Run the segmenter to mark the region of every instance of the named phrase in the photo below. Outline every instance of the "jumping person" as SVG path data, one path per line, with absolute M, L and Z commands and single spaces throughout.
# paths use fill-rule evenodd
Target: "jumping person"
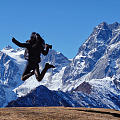
M 26 65 L 25 69 L 21 78 L 21 80 L 25 81 L 27 79 L 31 76 L 35 74 L 37 80 L 40 82 L 43 78 L 48 69 L 53 68 L 54 68 L 56 67 L 48 63 L 46 63 L 45 67 L 40 74 L 39 68 L 39 64 L 41 61 L 40 56 L 42 52 L 43 55 L 47 55 L 49 51 L 49 49 L 52 49 L 52 45 L 45 44 L 44 40 L 42 38 L 38 33 L 34 32 L 32 32 L 30 39 L 31 40 L 27 40 L 26 43 L 21 43 L 14 38 L 13 36 L 12 41 L 12 42 L 16 44 L 17 46 L 21 47 L 26 48 L 24 56 L 27 61 L 27 65 Z

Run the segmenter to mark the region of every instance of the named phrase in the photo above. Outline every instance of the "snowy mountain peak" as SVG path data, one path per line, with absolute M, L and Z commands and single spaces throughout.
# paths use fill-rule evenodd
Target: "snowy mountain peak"
M 9 45 L 4 48 L 4 49 L 8 50 L 13 49 L 10 45 Z
M 97 27 L 96 25 L 96 28 L 101 29 L 108 29 L 108 24 L 105 22 L 100 23 Z
M 120 28 L 120 24 L 117 22 L 116 22 L 112 24 L 109 24 L 109 29 L 114 30 Z
M 92 33 L 88 38 L 83 45 L 81 45 L 77 54 L 70 65 L 66 67 L 63 77 L 63 84 L 72 84 L 73 81 L 80 81 L 84 76 L 84 78 L 89 80 L 92 79 L 102 79 L 105 77 L 112 77 L 117 74 L 120 73 L 119 60 L 120 62 L 120 36 L 119 23 L 116 22 L 112 24 L 108 24 L 105 22 L 104 22 L 95 27 L 95 28 Z
M 102 30 L 107 29 L 114 30 L 119 28 L 120 26 L 120 24 L 117 22 L 112 23 L 114 24 L 108 24 L 107 22 L 104 22 L 100 23 L 97 27 L 96 25 L 95 29 L 104 29 Z

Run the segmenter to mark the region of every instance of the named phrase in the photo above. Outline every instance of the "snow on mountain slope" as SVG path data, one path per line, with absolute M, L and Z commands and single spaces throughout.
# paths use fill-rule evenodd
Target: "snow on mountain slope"
M 120 24 L 116 22 L 117 23 L 109 24 L 108 24 L 104 22 L 95 27 L 92 33 L 88 38 L 83 45 L 81 45 L 76 56 L 71 60 L 69 60 L 62 54 L 53 50 L 51 50 L 47 56 L 41 56 L 40 71 L 44 68 L 45 63 L 48 62 L 56 66 L 56 67 L 57 68 L 48 70 L 48 71 L 44 78 L 40 83 L 36 80 L 34 75 L 27 80 L 22 84 L 19 86 L 14 87 L 14 91 L 17 95 L 19 97 L 23 97 L 18 99 L 20 99 L 20 102 L 23 98 L 27 101 L 29 100 L 29 94 L 31 94 L 30 96 L 33 96 L 31 91 L 36 89 L 36 87 L 40 89 L 39 86 L 43 85 L 49 89 L 49 92 L 54 92 L 51 90 L 57 90 L 55 95 L 56 96 L 60 95 L 58 96 L 61 98 L 65 98 L 69 101 L 70 99 L 71 106 L 95 107 L 111 108 L 115 109 L 120 110 L 120 93 L 119 95 L 120 89 L 120 58 L 119 60 L 120 54 Z M 14 80 L 17 81 L 21 81 L 20 78 L 21 73 L 22 75 L 22 70 L 24 70 L 25 65 L 25 61 L 23 58 L 23 49 L 13 50 L 9 45 L 9 47 L 2 50 L 1 54 L 7 55 L 10 59 L 19 69 L 18 68 L 18 73 L 14 74 L 12 74 L 11 78 L 17 76 Z M 7 71 L 7 67 L 9 59 L 6 56 L 6 59 L 8 59 L 1 68 L 5 68 Z M 4 69 L 1 69 L 1 76 L 4 76 Z M 4 82 L 4 77 L 0 80 Z M 35 99 L 42 100 L 39 97 Z M 5 61 L 2 58 L 1 61 Z M 48 99 L 45 97 L 44 95 L 45 99 Z M 30 105 L 32 104 L 30 101 Z M 46 104 L 49 105 L 49 103 Z M 0 57 L 3 58 L 5 57 Z M 4 91 L 3 94 L 5 93 Z M 5 100 L 4 98 L 3 101 Z
M 0 92 L 1 90 L 0 94 L 1 92 L 0 107 L 1 107 L 5 106 L 7 103 L 16 98 L 18 97 L 16 95 L 12 90 L 17 87 L 21 84 L 22 84 L 22 81 L 20 79 L 21 74 L 21 70 L 18 65 L 13 58 L 12 58 L 6 54 L 4 52 L 0 51 Z
M 114 83 L 114 79 L 110 78 L 111 77 L 107 77 L 103 79 L 93 79 L 89 81 L 86 81 L 87 83 L 91 85 L 90 93 L 85 93 L 84 91 L 80 91 L 79 93 L 79 89 L 77 93 L 75 92 L 76 95 L 72 94 L 74 95 L 73 98 L 75 97 L 75 98 L 81 106 L 90 107 L 106 108 L 117 109 L 115 110 L 120 110 L 120 91 L 116 86 Z M 89 88 L 87 87 L 87 85 L 85 89 Z
M 23 48 L 19 48 L 16 50 L 14 50 L 11 46 L 7 46 L 7 47 L 1 50 L 1 52 L 5 53 L 6 54 L 12 58 L 14 59 L 14 61 L 18 64 L 22 64 L 27 61 L 24 59 L 24 49 Z
M 75 104 L 73 104 L 74 102 L 75 101 L 71 101 L 71 99 L 67 97 L 67 94 L 62 92 L 52 91 L 47 88 L 47 87 L 40 85 L 42 86 L 37 87 L 36 89 L 31 91 L 32 92 L 23 97 L 21 97 L 14 101 L 10 102 L 7 106 L 8 107 L 21 107 L 25 106 L 23 107 L 41 106 L 66 106 L 73 107 L 71 106 Z M 62 95 L 64 96 L 61 96 Z
M 33 89 L 39 86 L 40 85 L 44 85 L 51 89 L 55 89 L 58 90 L 62 84 L 62 75 L 64 72 L 65 67 L 71 62 L 71 61 L 66 58 L 63 54 L 54 50 L 50 50 L 48 55 L 46 56 L 41 55 L 41 61 L 39 67 L 40 65 L 40 72 L 43 69 L 47 61 L 48 62 L 52 64 L 57 68 L 48 70 L 48 71 L 45 76 L 42 82 L 38 82 L 35 77 L 34 75 L 24 82 L 23 83 L 20 79 L 25 67 L 26 61 L 24 58 L 24 50 L 23 48 L 19 48 L 16 50 L 9 46 L 0 51 L 11 59 L 9 60 L 12 61 L 16 66 L 19 73 L 14 75 L 18 77 L 14 80 L 12 80 L 14 84 L 15 83 L 18 82 L 20 86 L 16 85 L 15 87 L 14 85 L 14 92 L 17 93 L 18 96 L 23 96 L 27 94 Z M 5 69 L 8 67 L 4 66 Z M 8 72 L 7 70 L 6 72 Z M 9 66 L 9 63 L 8 64 Z
M 46 74 L 42 81 L 40 82 L 37 81 L 34 76 L 33 76 L 27 80 L 21 85 L 18 87 L 14 89 L 14 91 L 17 95 L 19 97 L 24 96 L 31 92 L 31 90 L 32 90 L 41 85 L 44 85 L 51 90 L 57 90 L 61 88 L 62 88 L 62 78 L 64 71 L 65 67 L 63 67 L 60 72 L 55 74 L 56 75 L 51 76 L 51 74 L 50 73 L 46 73 Z M 50 78 L 51 77 L 51 79 L 47 79 Z
M 101 79 L 106 77 L 110 77 L 117 76 L 120 72 L 119 65 L 120 61 L 119 56 L 120 58 L 120 52 L 119 48 L 120 44 L 120 24 L 116 22 L 117 23 L 109 24 L 108 24 L 104 22 L 94 28 L 94 30 L 92 33 L 88 38 L 83 45 L 81 45 L 77 54 L 74 58 L 71 64 L 66 67 L 62 80 L 63 80 L 63 84 L 66 86 L 70 86 L 73 82 L 77 84 L 76 81 L 80 81 L 82 79 L 86 77 L 86 79 Z M 88 76 L 89 74 L 89 78 Z
M 115 83 L 114 85 L 113 79 L 112 79 L 108 77 L 107 78 L 101 79 L 93 79 L 90 81 L 86 81 L 87 85 L 86 83 L 85 89 L 88 89 L 89 84 L 91 87 L 88 91 L 90 92 L 85 92 L 80 90 L 68 92 L 56 91 L 52 91 L 47 88 L 44 86 L 40 86 L 34 89 L 28 94 L 25 96 L 21 97 L 16 100 L 9 103 L 7 107 L 22 107 L 24 106 L 29 107 L 38 106 L 36 107 L 43 106 L 56 106 L 75 107 L 79 107 L 98 108 L 108 108 L 113 109 L 120 110 L 120 90 L 116 88 Z M 81 88 L 83 86 L 82 84 Z
M 39 86 L 40 85 L 44 85 L 50 89 L 53 90 L 59 90 L 57 89 L 61 88 L 62 84 L 62 78 L 64 71 L 65 68 L 71 61 L 66 58 L 62 53 L 58 52 L 57 52 L 54 50 L 50 50 L 48 55 L 46 56 L 41 55 L 40 70 L 41 71 L 44 67 L 46 62 L 50 63 L 51 64 L 55 65 L 56 68 L 54 69 L 47 70 L 49 71 L 45 74 L 45 76 L 41 82 L 38 82 L 35 77 L 35 76 L 30 77 L 29 79 L 25 81 L 22 85 L 15 89 L 14 88 L 14 92 L 16 92 L 19 97 L 22 96 L 26 95 L 28 93 L 33 89 Z

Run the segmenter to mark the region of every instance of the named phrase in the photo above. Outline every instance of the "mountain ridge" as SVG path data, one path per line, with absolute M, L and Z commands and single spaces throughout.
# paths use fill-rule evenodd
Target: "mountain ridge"
M 93 31 L 86 41 L 81 45 L 76 56 L 71 61 L 62 54 L 53 50 L 52 49 L 46 57 L 41 56 L 40 70 L 44 68 L 45 63 L 48 62 L 56 66 L 56 68 L 52 70 L 52 69 L 47 72 L 45 77 L 39 84 L 33 75 L 31 78 L 30 78 L 23 83 L 18 82 L 17 86 L 10 90 L 17 95 L 16 100 L 21 99 L 25 99 L 26 101 L 29 99 L 28 104 L 32 100 L 30 96 L 27 95 L 32 94 L 39 89 L 40 91 L 42 84 L 45 88 L 46 86 L 45 91 L 49 91 L 52 95 L 54 93 L 55 100 L 58 101 L 55 104 L 60 102 L 66 98 L 70 102 L 69 105 L 77 107 L 77 106 L 88 107 L 96 107 L 109 108 L 113 109 L 120 110 L 120 103 L 119 105 L 120 99 L 120 58 L 120 24 L 116 22 L 112 24 L 107 24 L 105 21 L 94 28 Z M 19 49 L 16 51 L 9 47 L 7 49 L 3 49 L 1 52 L 10 56 L 14 64 L 18 66 L 21 71 L 18 70 L 18 74 L 19 78 L 22 73 L 23 68 L 24 70 L 25 61 L 23 58 L 23 50 Z M 44 101 L 41 97 L 37 97 L 36 100 L 44 102 Z M 7 71 L 7 64 L 4 65 L 4 67 Z M 54 99 L 50 96 L 46 96 L 49 98 Z M 49 106 L 49 101 L 47 101 L 47 105 Z M 44 99 L 48 100 L 47 99 L 44 95 Z M 14 80 L 19 81 L 18 78 Z M 59 97 L 61 99 L 55 99 Z M 17 99 L 17 97 L 22 97 L 20 98 Z M 3 71 L 2 70 L 1 75 Z

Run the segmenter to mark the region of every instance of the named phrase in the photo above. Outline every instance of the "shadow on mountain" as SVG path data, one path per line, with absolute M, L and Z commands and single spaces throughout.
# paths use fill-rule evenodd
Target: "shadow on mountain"
M 92 87 L 88 82 L 84 82 L 82 83 L 74 90 L 72 91 L 82 91 L 84 93 L 90 94 L 92 89 Z

